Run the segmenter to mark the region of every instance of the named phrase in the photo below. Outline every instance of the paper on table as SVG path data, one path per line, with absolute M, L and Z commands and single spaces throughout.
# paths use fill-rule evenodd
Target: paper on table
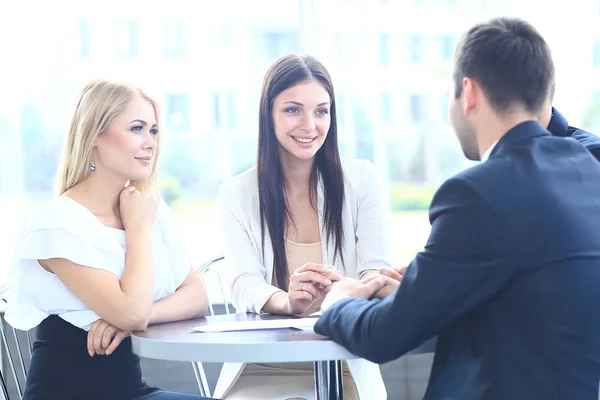
M 291 328 L 303 330 L 308 330 L 312 329 L 318 318 L 298 318 L 294 319 L 263 320 L 247 321 L 241 321 L 217 323 L 211 323 L 206 325 L 198 326 L 192 328 L 193 331 L 206 333 L 211 332 L 243 331 L 246 330 L 273 329 Z

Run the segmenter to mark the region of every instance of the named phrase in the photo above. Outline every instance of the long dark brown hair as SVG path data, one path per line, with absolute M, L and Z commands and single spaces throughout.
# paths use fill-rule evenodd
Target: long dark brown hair
M 332 81 L 328 72 L 321 62 L 310 56 L 288 55 L 281 58 L 272 65 L 266 74 L 263 82 L 259 113 L 259 136 L 257 170 L 261 223 L 262 249 L 264 254 L 265 224 L 270 235 L 274 257 L 274 283 L 283 290 L 288 290 L 289 276 L 285 247 L 286 217 L 292 220 L 285 191 L 285 184 L 279 152 L 279 143 L 275 134 L 272 112 L 275 97 L 283 91 L 293 86 L 313 79 L 319 82 L 327 91 L 330 97 L 330 127 L 326 138 L 322 146 L 315 155 L 315 160 L 310 180 L 310 197 L 313 208 L 317 211 L 317 187 L 319 180 L 323 183 L 324 205 L 323 218 L 327 245 L 333 239 L 335 243 L 334 259 L 339 256 L 343 263 L 343 253 L 342 208 L 344 200 L 344 179 L 338 145 L 336 106 Z

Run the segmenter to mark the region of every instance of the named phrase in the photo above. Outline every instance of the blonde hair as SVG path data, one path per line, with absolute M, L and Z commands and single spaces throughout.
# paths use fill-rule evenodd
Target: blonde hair
M 159 111 L 157 103 L 139 88 L 122 83 L 105 80 L 94 80 L 86 85 L 81 92 L 74 112 L 57 173 L 55 191 L 57 195 L 61 195 L 88 176 L 91 172 L 92 153 L 97 137 L 107 129 L 112 120 L 122 112 L 133 98 L 140 96 L 152 105 L 158 126 Z M 140 191 L 151 193 L 155 191 L 158 172 L 158 146 L 154 156 L 148 177 L 142 181 L 133 181 L 129 184 L 134 184 Z M 160 132 L 156 137 L 157 143 L 160 143 Z

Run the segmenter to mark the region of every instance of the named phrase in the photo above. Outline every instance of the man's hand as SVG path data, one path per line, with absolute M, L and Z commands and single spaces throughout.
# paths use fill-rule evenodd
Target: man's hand
M 378 275 L 372 275 L 363 282 L 350 278 L 344 278 L 332 285 L 331 289 L 323 301 L 320 310 L 325 311 L 338 301 L 348 297 L 352 297 L 366 299 L 372 298 L 374 294 L 386 285 L 386 277 Z
M 400 284 L 399 280 L 397 280 L 387 276 L 380 272 L 381 274 L 380 276 L 376 275 L 372 275 L 366 278 L 361 281 L 363 284 L 367 284 L 374 279 L 378 278 L 382 278 L 386 281 L 383 287 L 373 294 L 372 298 L 384 299 L 391 294 L 398 288 Z
M 408 267 L 394 268 L 382 267 L 379 272 L 380 274 L 395 280 L 399 282 L 400 281 L 401 281 L 404 274 L 407 268 Z

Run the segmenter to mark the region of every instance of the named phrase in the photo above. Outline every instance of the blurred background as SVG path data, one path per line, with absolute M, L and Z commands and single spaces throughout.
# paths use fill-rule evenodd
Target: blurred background
M 337 97 L 341 155 L 369 159 L 376 164 L 389 210 L 394 264 L 405 265 L 423 245 L 429 229 L 426 211 L 435 189 L 447 178 L 470 165 L 464 158 L 448 121 L 447 110 L 453 52 L 462 33 L 474 23 L 496 16 L 509 15 L 525 18 L 538 28 L 552 47 L 557 70 L 556 104 L 573 125 L 598 132 L 600 120 L 600 0 L 573 0 L 553 3 L 535 0 L 279 0 L 197 2 L 183 0 L 161 1 L 0 1 L 0 191 L 0 279 L 5 278 L 14 241 L 24 215 L 32 204 L 50 199 L 58 160 L 78 91 L 92 77 L 114 77 L 139 83 L 160 102 L 163 140 L 160 183 L 163 196 L 172 207 L 198 263 L 220 253 L 214 203 L 219 183 L 255 164 L 260 89 L 265 71 L 279 57 L 290 52 L 307 53 L 322 59 L 333 77 Z
M 372 160 L 379 171 L 383 195 L 390 212 L 389 223 L 393 265 L 404 266 L 423 247 L 430 229 L 426 211 L 436 189 L 446 178 L 471 165 L 464 157 L 448 121 L 447 108 L 454 49 L 462 33 L 473 24 L 497 16 L 517 16 L 528 20 L 543 34 L 552 49 L 557 71 L 556 105 L 572 125 L 600 133 L 600 0 L 543 1 L 537 0 L 224 0 L 208 2 L 180 0 L 160 1 L 0 1 L 0 235 L 0 282 L 6 281 L 15 241 L 22 229 L 23 218 L 36 204 L 51 199 L 55 172 L 78 91 L 93 77 L 113 77 L 132 81 L 147 89 L 160 103 L 162 144 L 160 184 L 162 194 L 171 207 L 196 264 L 221 255 L 215 201 L 219 183 L 255 164 L 260 89 L 265 72 L 276 59 L 288 53 L 306 53 L 318 57 L 330 71 L 335 85 L 341 155 Z

